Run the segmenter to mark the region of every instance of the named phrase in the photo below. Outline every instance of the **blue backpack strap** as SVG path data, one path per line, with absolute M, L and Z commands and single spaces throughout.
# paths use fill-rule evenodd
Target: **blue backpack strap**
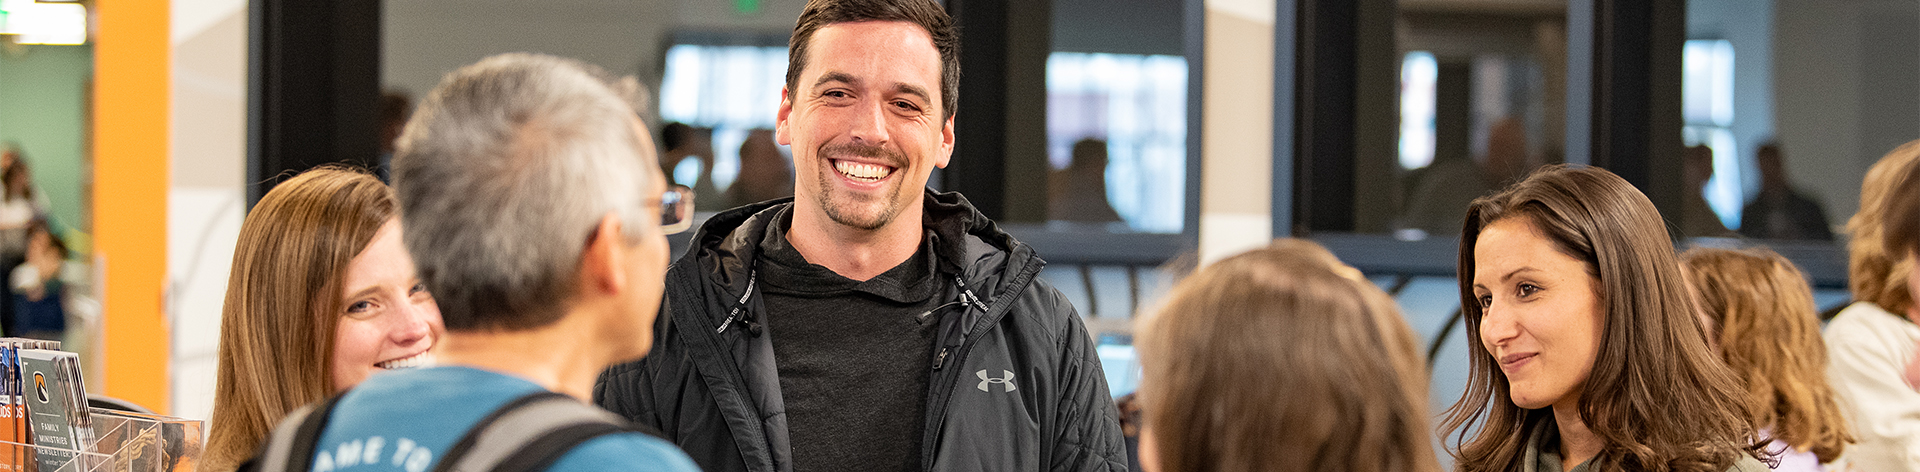
M 243 463 L 237 470 L 245 472 L 306 472 L 310 470 L 320 436 L 340 399 L 346 395 L 342 392 L 322 402 L 304 406 L 289 414 L 278 423 L 254 457 Z
M 531 472 L 544 470 L 579 445 L 606 434 L 644 431 L 616 415 L 568 396 L 552 392 L 538 392 L 512 400 L 475 424 L 436 465 L 435 471 L 492 472 Z

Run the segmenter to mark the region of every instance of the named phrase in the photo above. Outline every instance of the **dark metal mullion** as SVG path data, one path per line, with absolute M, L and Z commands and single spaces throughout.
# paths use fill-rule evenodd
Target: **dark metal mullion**
M 1354 181 L 1356 139 L 1358 39 L 1356 35 L 1359 3 L 1349 0 L 1315 0 L 1301 2 L 1299 30 L 1301 63 L 1299 89 L 1295 112 L 1301 117 L 1296 130 L 1299 134 L 1295 152 L 1300 172 L 1296 177 L 1297 193 L 1305 205 L 1296 204 L 1301 214 L 1298 222 L 1310 231 L 1350 232 L 1355 228 Z
M 1005 63 L 1007 2 L 991 0 L 947 0 L 946 8 L 962 31 L 960 53 L 962 78 L 958 86 L 959 96 L 955 120 L 955 138 L 954 155 L 950 165 L 941 172 L 941 183 L 944 190 L 960 192 L 987 217 L 996 220 L 1004 217 L 1005 201 L 1003 183 L 1005 179 L 1004 149 L 1000 143 L 1006 132 L 1005 118 L 1007 110 L 1004 82 L 1007 67 Z
M 1297 197 L 1296 147 L 1300 122 L 1296 119 L 1300 101 L 1298 74 L 1301 68 L 1298 35 L 1290 32 L 1301 29 L 1300 4 L 1316 0 L 1277 0 L 1274 27 L 1273 114 L 1271 182 L 1271 196 L 1272 234 L 1275 238 L 1295 235 L 1294 222 L 1299 218 L 1295 204 L 1304 198 Z
M 1205 0 L 1184 0 L 1183 50 L 1188 68 L 1186 161 L 1185 208 L 1182 231 L 1190 251 L 1198 248 L 1203 178 L 1203 146 L 1205 63 L 1204 59 L 1206 50 L 1205 17 L 1206 13 Z
M 1586 163 L 1605 168 L 1638 187 L 1664 214 L 1678 214 L 1681 191 L 1679 160 L 1680 142 L 1680 56 L 1685 37 L 1685 2 L 1681 0 L 1569 0 L 1569 59 L 1567 162 Z
M 380 62 L 381 0 L 338 0 L 319 2 L 292 0 L 258 0 L 250 5 L 248 113 L 248 199 L 249 207 L 286 176 L 322 164 L 340 162 L 367 166 L 378 156 L 375 110 L 380 88 Z
M 1393 100 L 1363 100 L 1362 93 L 1391 93 L 1391 80 L 1372 75 L 1379 67 L 1362 67 L 1365 58 L 1380 54 L 1392 56 L 1391 42 L 1373 36 L 1392 34 L 1392 24 L 1393 0 L 1284 0 L 1277 2 L 1275 37 L 1274 114 L 1274 232 L 1275 236 L 1302 235 L 1308 232 L 1352 232 L 1364 226 L 1359 213 L 1360 163 L 1381 157 L 1373 155 L 1389 147 L 1365 145 L 1364 139 L 1392 139 L 1375 134 L 1391 134 L 1396 130 L 1363 126 L 1362 116 L 1390 115 L 1392 111 L 1376 111 L 1374 107 L 1393 104 Z M 1384 224 L 1370 220 L 1365 225 Z

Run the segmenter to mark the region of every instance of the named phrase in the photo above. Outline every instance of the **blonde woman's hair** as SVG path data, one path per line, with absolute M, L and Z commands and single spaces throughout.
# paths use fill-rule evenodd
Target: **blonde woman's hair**
M 1748 393 L 1747 414 L 1757 426 L 1771 427 L 1771 437 L 1798 450 L 1811 451 L 1824 463 L 1837 459 L 1853 438 L 1826 375 L 1827 356 L 1812 295 L 1803 273 L 1785 258 L 1767 249 L 1742 251 L 1696 247 L 1682 255 L 1683 266 L 1688 272 L 1701 307 L 1715 326 L 1723 359 L 1744 380 Z
M 1868 170 L 1862 181 L 1859 211 L 1847 222 L 1849 262 L 1848 281 L 1853 298 L 1857 301 L 1870 302 L 1889 312 L 1903 316 L 1914 302 L 1912 294 L 1908 293 L 1907 280 L 1912 261 L 1902 250 L 1886 247 L 1884 208 L 1889 197 L 1900 184 L 1902 176 L 1920 160 L 1920 139 L 1902 145 L 1887 154 Z
M 222 315 L 215 402 L 204 465 L 210 471 L 229 471 L 250 457 L 277 421 L 296 407 L 322 400 L 343 386 L 331 385 L 330 367 L 337 315 L 342 309 L 341 286 L 348 263 L 369 244 L 380 227 L 397 215 L 392 189 L 362 171 L 327 166 L 301 174 L 275 187 L 257 203 L 241 227 Z
M 1437 472 L 1429 434 L 1426 370 L 1414 336 L 1389 297 L 1318 245 L 1303 240 L 1281 240 L 1268 247 L 1218 261 L 1179 283 L 1157 313 L 1141 320 L 1137 335 L 1144 373 L 1140 397 L 1162 472 L 1320 470 Z

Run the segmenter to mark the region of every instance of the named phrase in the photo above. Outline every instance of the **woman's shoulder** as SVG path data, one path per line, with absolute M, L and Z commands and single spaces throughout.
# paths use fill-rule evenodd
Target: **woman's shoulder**
M 1746 454 L 1741 454 L 1738 461 L 1728 468 L 1726 472 L 1769 472 L 1773 469 L 1751 456 Z
M 1855 302 L 1838 313 L 1827 325 L 1823 331 L 1830 343 L 1836 338 L 1843 339 L 1875 338 L 1890 336 L 1912 339 L 1920 337 L 1920 327 L 1901 316 L 1890 312 L 1870 302 Z

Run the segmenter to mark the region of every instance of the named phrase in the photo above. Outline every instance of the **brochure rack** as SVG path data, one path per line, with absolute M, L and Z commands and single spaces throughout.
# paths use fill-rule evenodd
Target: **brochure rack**
M 77 450 L 0 441 L 0 472 L 191 472 L 197 464 L 203 451 L 204 421 L 93 408 L 90 410 L 95 442 L 92 447 Z

